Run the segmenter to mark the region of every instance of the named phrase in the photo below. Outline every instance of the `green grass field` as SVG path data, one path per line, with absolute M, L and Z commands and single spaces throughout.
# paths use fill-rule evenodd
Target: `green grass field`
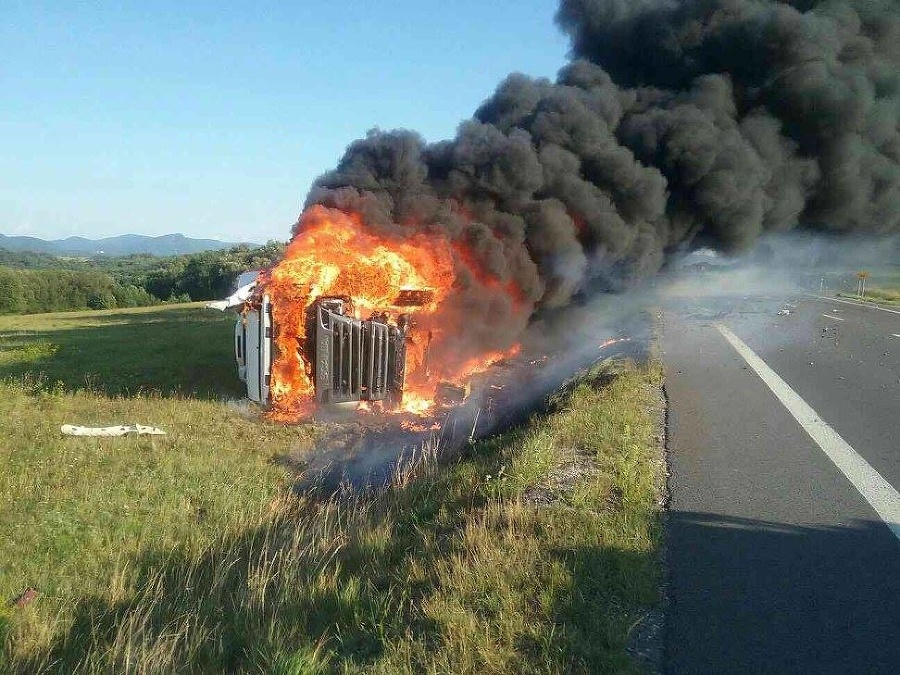
M 867 283 L 865 295 L 861 296 L 856 293 L 857 287 L 857 280 L 855 274 L 847 273 L 843 274 L 843 289 L 838 292 L 837 296 L 849 298 L 861 301 L 887 305 L 900 305 L 900 269 L 893 268 L 871 270 Z
M 0 672 L 9 673 L 519 673 L 640 672 L 624 650 L 633 625 L 658 602 L 660 513 L 663 468 L 660 460 L 661 368 L 623 363 L 589 374 L 558 395 L 552 412 L 478 446 L 447 467 L 427 461 L 383 492 L 334 496 L 294 495 L 276 457 L 310 450 L 318 432 L 313 426 L 284 427 L 266 422 L 227 400 L 240 394 L 231 356 L 231 318 L 193 306 L 3 318 L 0 322 L 0 421 L 5 442 L 0 448 L 0 599 Z M 162 426 L 168 436 L 106 439 L 61 437 L 61 423 L 109 424 L 129 422 Z M 10 604 L 29 585 L 39 590 L 37 599 L 22 609 Z
M 888 305 L 900 305 L 900 285 L 897 289 L 874 288 L 867 288 L 864 297 L 854 293 L 838 293 L 839 296 L 872 303 Z
M 0 380 L 41 373 L 44 377 L 42 385 L 71 392 L 85 390 L 108 395 L 136 395 L 151 391 L 166 395 L 179 394 L 193 398 L 216 399 L 224 396 L 239 397 L 242 391 L 231 356 L 233 315 L 204 309 L 202 303 L 87 312 L 66 312 L 25 316 L 0 316 Z

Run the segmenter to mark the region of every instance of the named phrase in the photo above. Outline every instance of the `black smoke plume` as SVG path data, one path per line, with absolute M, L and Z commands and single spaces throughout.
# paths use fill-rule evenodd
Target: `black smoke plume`
M 734 254 L 750 249 L 762 234 L 799 229 L 851 235 L 900 233 L 900 4 L 893 0 L 562 0 L 556 20 L 572 41 L 572 61 L 561 70 L 556 82 L 513 73 L 458 131 L 455 139 L 428 145 L 412 131 L 375 131 L 350 145 L 337 168 L 318 179 L 306 202 L 362 212 L 371 228 L 399 236 L 414 231 L 440 232 L 460 244 L 459 276 L 451 310 L 470 318 L 472 348 L 505 348 L 534 312 L 567 305 L 579 293 L 619 288 L 659 270 L 670 255 L 703 246 Z M 466 351 L 458 335 L 443 348 Z

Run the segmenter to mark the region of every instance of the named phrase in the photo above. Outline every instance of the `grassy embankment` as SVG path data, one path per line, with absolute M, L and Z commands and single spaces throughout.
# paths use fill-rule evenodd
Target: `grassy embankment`
M 867 287 L 864 297 L 852 292 L 838 292 L 838 296 L 865 302 L 888 305 L 900 305 L 900 270 L 880 270 L 873 273 L 867 281 Z
M 838 293 L 840 297 L 878 304 L 893 305 L 900 305 L 900 289 L 867 288 L 864 296 L 853 293 Z
M 11 599 L 29 584 L 41 593 L 27 608 L 0 608 L 1 672 L 110 673 L 233 672 L 247 673 L 418 672 L 628 672 L 637 669 L 623 649 L 634 622 L 657 601 L 660 480 L 663 474 L 659 459 L 660 367 L 617 364 L 614 374 L 590 374 L 558 396 L 553 412 L 472 449 L 466 457 L 443 468 L 427 462 L 385 492 L 334 497 L 292 496 L 273 456 L 309 445 L 316 431 L 308 427 L 284 428 L 251 420 L 216 398 L 238 392 L 231 369 L 229 320 L 197 308 L 1 319 L 0 325 L 0 375 L 8 377 L 0 392 L 3 473 L 0 477 L 0 598 Z M 64 422 L 95 424 L 128 421 L 161 425 L 170 435 L 161 438 L 63 439 L 57 429 Z

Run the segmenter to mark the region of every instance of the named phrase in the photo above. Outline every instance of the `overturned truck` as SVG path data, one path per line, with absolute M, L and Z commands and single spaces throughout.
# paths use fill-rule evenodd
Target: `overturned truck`
M 396 407 L 402 400 L 405 376 L 406 334 L 408 326 L 408 314 L 399 315 L 396 325 L 389 324 L 387 314 L 378 314 L 367 320 L 359 320 L 345 314 L 350 298 L 336 297 L 318 298 L 309 309 L 306 332 L 314 346 L 314 353 L 310 350 L 317 401 L 324 404 L 360 401 L 383 401 L 390 407 Z
M 399 314 L 394 322 L 386 313 L 376 313 L 366 320 L 352 317 L 352 300 L 345 296 L 316 298 L 306 312 L 305 343 L 298 346 L 298 351 L 303 354 L 311 372 L 307 372 L 315 388 L 315 400 L 322 404 L 361 402 L 379 402 L 387 408 L 397 408 L 402 401 L 405 383 L 407 334 L 410 324 L 410 314 Z M 272 304 L 268 295 L 263 294 L 256 300 L 229 306 L 239 310 L 235 328 L 234 345 L 239 377 L 246 383 L 248 398 L 263 405 L 270 403 L 272 368 L 275 351 L 273 336 L 278 327 L 273 324 Z M 402 292 L 397 305 L 413 306 L 421 303 L 421 291 Z

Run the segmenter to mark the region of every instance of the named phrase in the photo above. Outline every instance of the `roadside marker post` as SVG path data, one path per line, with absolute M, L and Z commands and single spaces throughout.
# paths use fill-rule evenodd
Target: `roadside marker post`
M 861 271 L 857 273 L 858 285 L 858 295 L 861 297 L 865 297 L 866 281 L 869 275 L 868 271 Z

